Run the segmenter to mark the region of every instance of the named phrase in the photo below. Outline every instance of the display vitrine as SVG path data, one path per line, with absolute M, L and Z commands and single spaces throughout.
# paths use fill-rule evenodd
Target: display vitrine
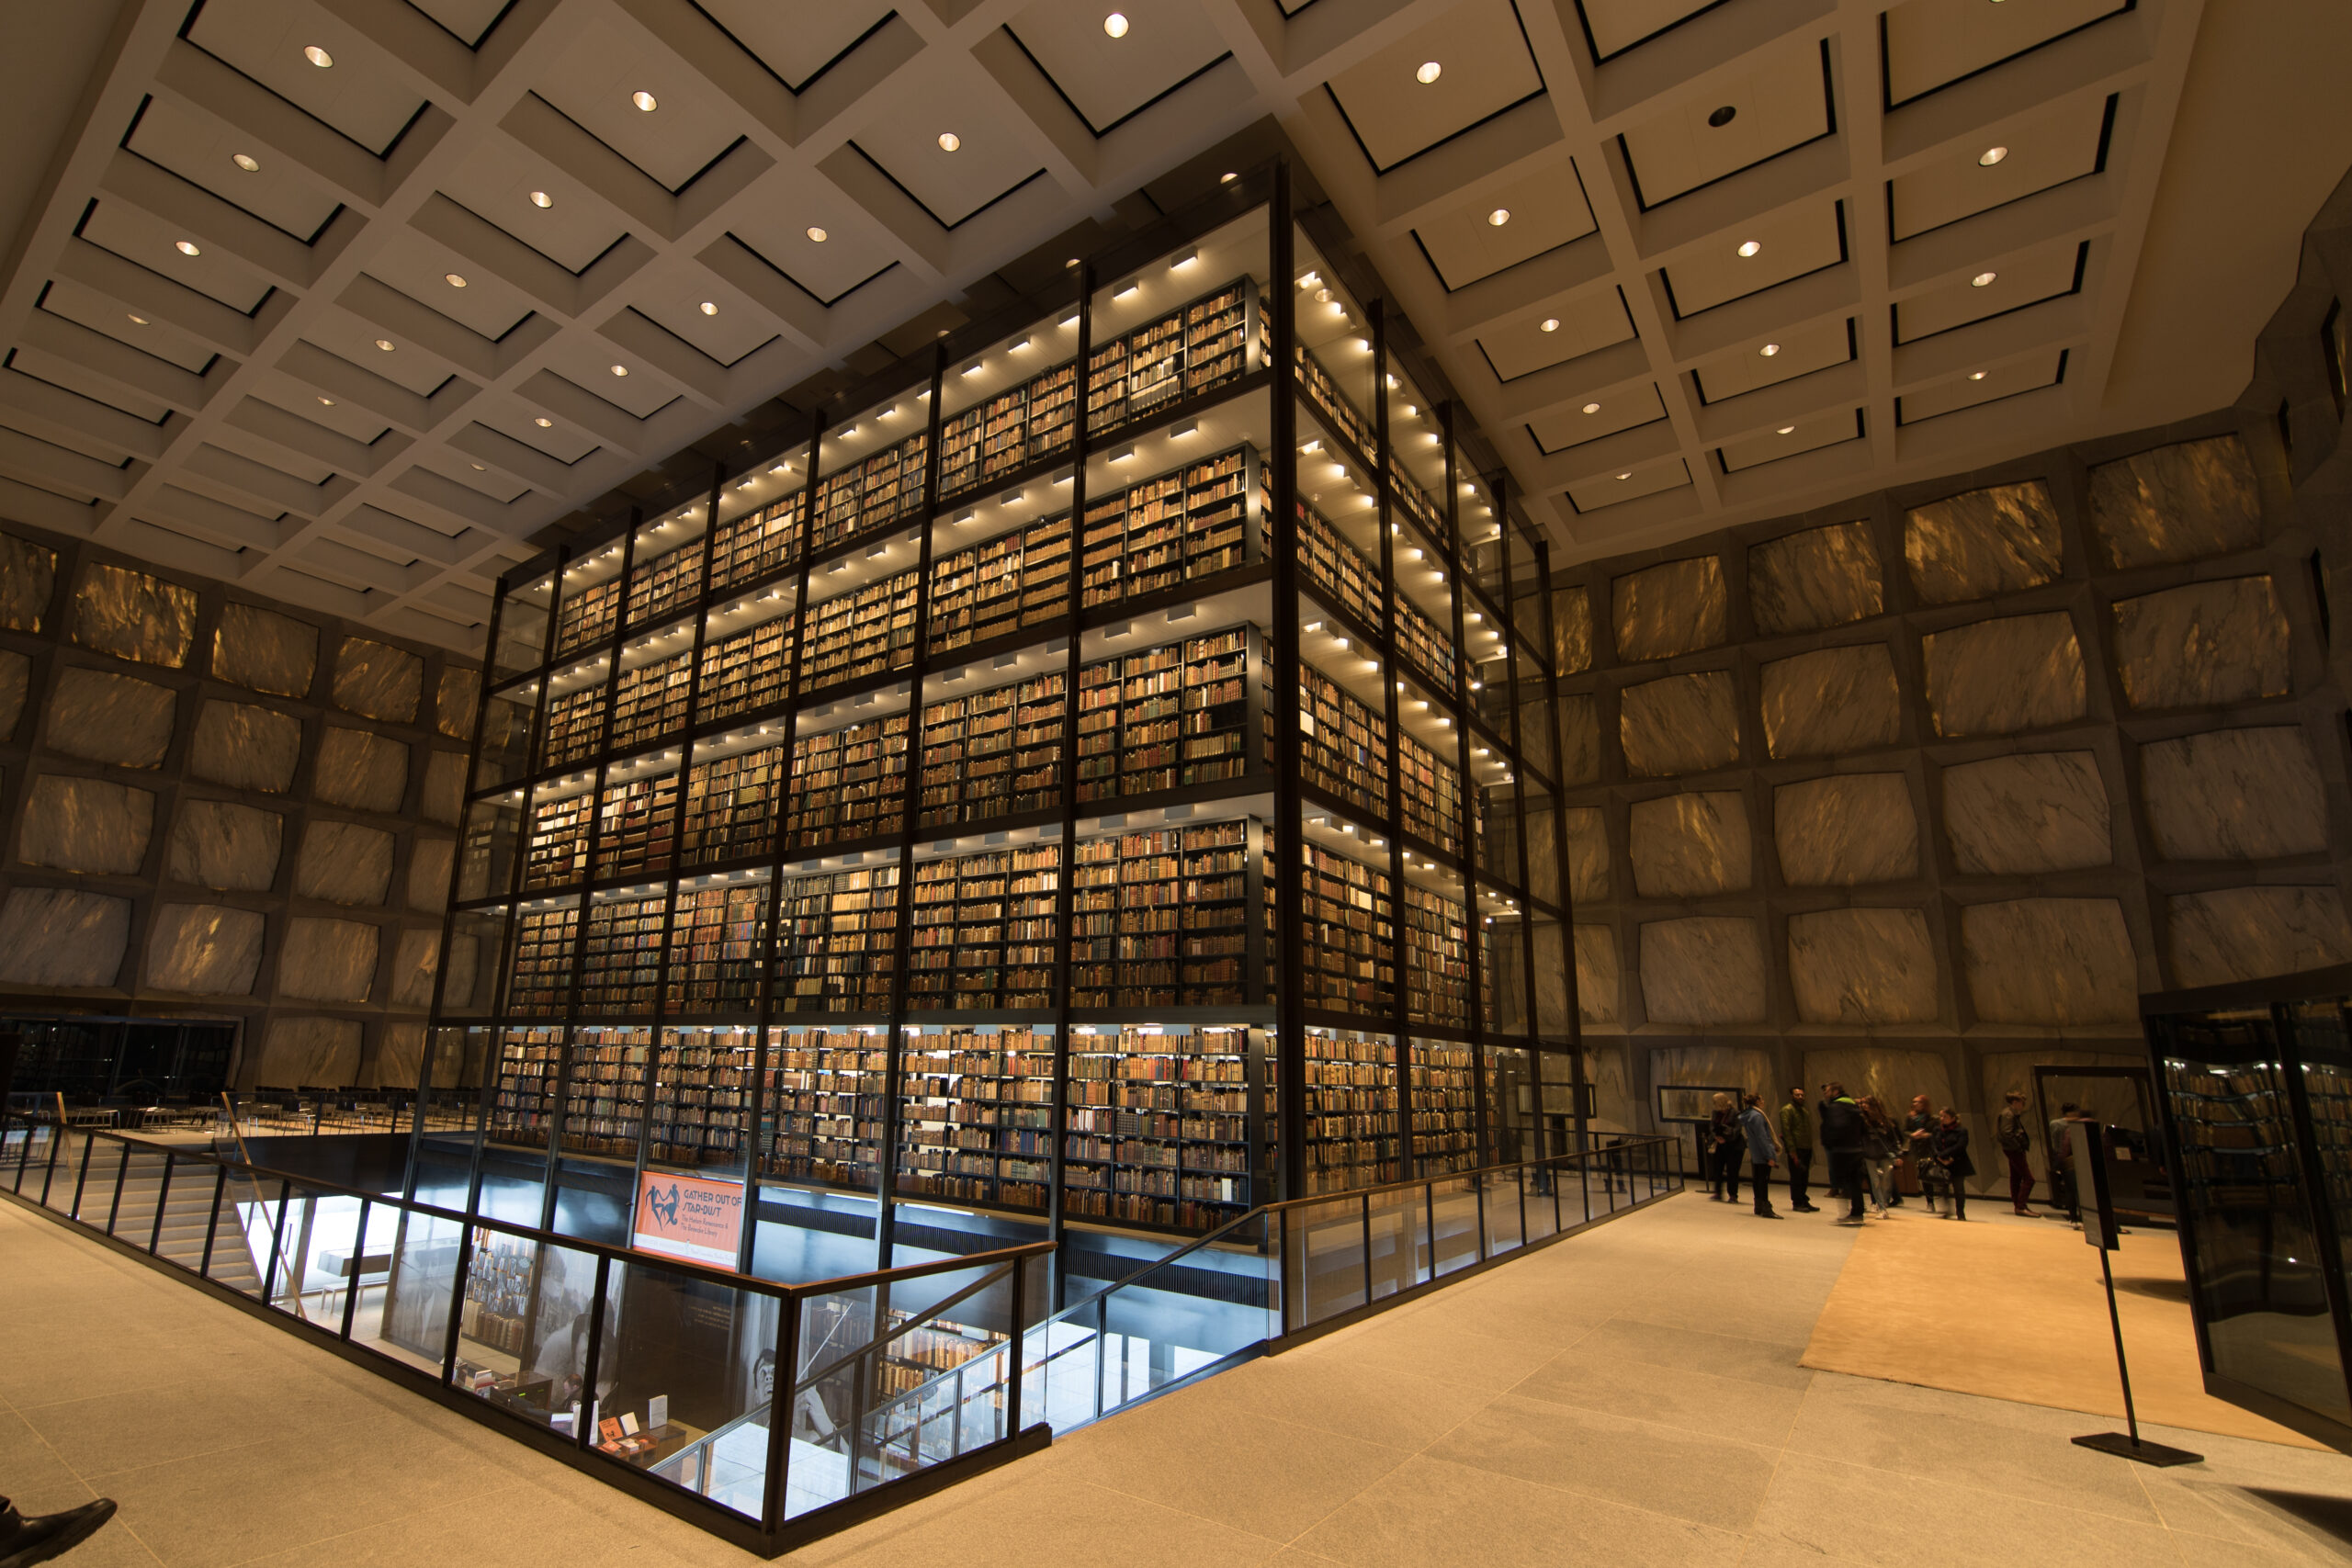
M 1530 1054 L 1575 1054 L 1563 836 L 1549 817 L 1558 745 L 1546 542 L 1378 300 L 1338 276 L 1278 166 L 1228 183 L 1212 201 L 1069 271 L 1067 290 L 956 333 L 815 417 L 795 443 L 515 570 L 502 584 L 436 1010 L 438 1071 L 481 1091 L 483 1135 L 420 1158 L 421 1179 L 558 1224 L 610 1226 L 650 1171 L 753 1183 L 752 1211 L 889 1245 L 904 1202 L 1024 1222 L 1197 1234 L 1265 1201 L 1549 1153 L 1521 1093 Z

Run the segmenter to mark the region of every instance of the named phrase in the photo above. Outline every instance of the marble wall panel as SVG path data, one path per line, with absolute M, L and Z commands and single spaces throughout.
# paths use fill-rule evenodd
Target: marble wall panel
M 30 676 L 30 660 L 27 654 L 0 649 L 0 742 L 13 739 L 27 705 Z
M 1942 773 L 1943 819 L 1959 873 L 1973 875 L 2028 875 L 2110 864 L 2113 859 L 2109 796 L 2093 752 L 2072 751 L 2005 756 L 1949 768 Z
M 2159 447 L 2091 468 L 2086 505 L 2091 529 L 2115 570 L 2188 561 L 2257 547 L 2263 536 L 2258 483 L 2248 454 L 2240 437 L 2231 434 Z
M 1712 555 L 1660 564 L 1611 580 L 1612 628 L 1619 659 L 1630 661 L 1658 660 L 1720 645 L 1728 637 L 1727 595 L 1720 561 Z
M 1884 607 L 1883 570 L 1869 523 L 1856 521 L 1806 530 L 1752 547 L 1748 554 L 1749 595 L 1758 630 L 1768 637 L 1819 630 L 1883 614 Z
M 1644 923 L 1640 929 L 1638 964 L 1645 1013 L 1651 1023 L 1716 1025 L 1761 1023 L 1767 1015 L 1766 975 L 1762 945 L 1755 920 L 1740 917 L 1695 917 Z
M 2140 710 L 2237 704 L 2288 694 L 2290 684 L 2288 627 L 2269 577 L 2256 576 L 2191 584 L 2119 602 L 2114 605 L 2117 667 L 2128 703 Z
M 2160 853 L 2167 859 L 2188 861 L 2258 860 L 2322 852 L 2327 848 L 2326 795 L 2311 746 L 2301 729 L 2290 727 L 2225 729 L 2148 744 L 2141 750 L 2142 790 L 2150 832 Z
M 279 1017 L 272 1020 L 254 1080 L 259 1085 L 280 1088 L 317 1087 L 338 1088 L 353 1085 L 360 1074 L 365 1026 L 358 1021 L 315 1017 Z
M 94 779 L 47 774 L 36 779 L 25 804 L 19 835 L 19 858 L 24 863 L 73 872 L 130 875 L 141 871 L 152 836 L 156 796 L 150 791 Z
M 1628 769 L 1636 775 L 1661 776 L 1705 771 L 1732 765 L 1739 760 L 1738 707 L 1735 677 L 1726 671 L 1667 677 L 1625 688 L 1621 694 L 1621 742 Z
M 410 908 L 437 915 L 447 908 L 456 846 L 454 840 L 420 836 L 413 840 L 405 890 L 405 902 Z
M 1803 1022 L 1824 1024 L 1907 1024 L 1933 1022 L 1939 1015 L 1938 969 L 1930 930 L 1923 911 L 1911 908 L 1857 908 L 1793 914 L 1788 920 L 1788 963 L 1798 1016 Z
M 434 722 L 436 731 L 444 737 L 463 743 L 470 743 L 481 686 L 481 671 L 459 665 L 447 664 L 439 678 L 435 705 Z
M 446 750 L 429 751 L 418 807 L 423 819 L 452 827 L 458 823 L 461 812 L 466 776 L 464 753 Z
M 1573 807 L 1566 809 L 1566 819 L 1570 872 L 1570 901 L 1586 902 L 1610 898 L 1611 886 L 1610 852 L 1602 811 L 1592 807 Z
M 379 929 L 367 923 L 324 918 L 295 917 L 287 920 L 277 978 L 278 993 L 288 998 L 334 1003 L 359 1003 L 368 1000 L 378 962 Z
M 2167 900 L 2167 937 L 2174 985 L 2197 987 L 2281 976 L 2352 961 L 2352 931 L 2339 893 L 2331 886 L 2261 886 L 2176 896 Z
M 447 976 L 444 985 L 444 1005 L 453 1010 L 479 1006 L 486 1007 L 491 1000 L 488 983 L 491 977 L 480 971 L 480 941 L 474 936 L 453 933 L 450 938 L 447 957 Z M 477 995 L 478 982 L 482 994 Z
M 274 886 L 282 850 L 284 818 L 279 814 L 233 803 L 205 800 L 183 800 L 167 848 L 166 876 L 173 880 L 221 890 L 266 892 Z
M 377 907 L 386 902 L 391 880 L 394 840 L 390 832 L 356 824 L 314 818 L 307 826 L 296 868 L 294 888 L 297 896 L 354 907 Z
M 165 903 L 156 909 L 150 930 L 143 971 L 143 985 L 153 989 L 198 995 L 242 997 L 251 995 L 263 956 L 266 921 L 261 912 L 221 906 Z
M 1630 813 L 1630 861 L 1636 891 L 1644 897 L 1696 897 L 1747 889 L 1752 884 L 1752 839 L 1744 797 L 1735 791 L 1680 794 L 1633 804 Z
M 1938 735 L 1949 738 L 2004 734 L 2078 721 L 2087 711 L 2083 660 L 2070 617 L 2061 613 L 1990 619 L 1926 636 L 1923 640 L 1928 706 Z
M 1572 928 L 1580 1018 L 1585 1024 L 1615 1024 L 1621 1021 L 1622 965 L 1615 931 L 1608 926 L 1578 923 Z
M 1908 512 L 1904 546 L 1916 593 L 1925 605 L 1958 603 L 2027 589 L 2055 579 L 2063 565 L 2063 533 L 2052 499 L 2045 484 L 2036 480 L 1962 493 Z
M 1709 1044 L 1656 1048 L 1648 1051 L 1653 1100 L 1657 1087 L 1713 1088 L 1763 1095 L 1776 1123 L 1781 1088 L 1771 1082 L 1775 1070 L 1772 1054 L 1756 1048 Z
M 130 899 L 74 890 L 20 886 L 9 889 L 5 905 L 0 905 L 0 983 L 45 987 L 104 987 L 117 985 L 128 944 L 132 907 Z
M 1562 697 L 1560 713 L 1563 748 L 1561 773 L 1562 784 L 1573 786 L 1597 784 L 1600 778 L 1600 733 L 1596 699 L 1588 694 Z
M 426 1036 L 425 1024 L 413 1021 L 391 1021 L 383 1025 L 374 1062 L 363 1073 L 365 1086 L 414 1090 L 419 1085 L 423 1068 Z
M 1536 922 L 1533 931 L 1536 1028 L 1548 1038 L 1566 1038 L 1570 1029 L 1567 954 L 1564 948 L 1560 928 L 1557 923 L 1547 919 Z
M 2119 901 L 2106 898 L 2030 898 L 1967 906 L 1960 911 L 1966 986 L 1978 1018 L 1984 1022 L 2058 1026 L 2132 1022 L 2137 1019 L 2138 967 Z
M 399 812 L 407 789 L 410 748 L 402 742 L 364 731 L 331 725 L 325 727 L 313 775 L 313 794 L 322 801 L 343 807 L 390 814 Z
M 84 648 L 126 660 L 174 669 L 185 668 L 194 637 L 198 597 L 194 590 L 141 572 L 99 562 L 85 566 L 74 603 L 71 639 Z
M 1912 879 L 1919 874 L 1918 829 L 1907 778 L 1896 773 L 1838 774 L 1776 787 L 1773 796 L 1773 834 L 1783 882 L 1792 886 L 1847 886 Z
M 433 929 L 413 928 L 401 931 L 394 953 L 390 987 L 391 1004 L 398 1007 L 429 1008 L 440 956 L 440 933 Z
M 1616 1043 L 1600 1049 L 1582 1052 L 1585 1077 L 1592 1091 L 1593 1104 L 1588 1125 L 1595 1133 L 1627 1134 L 1641 1131 L 1640 1102 L 1633 1089 L 1625 1046 Z
M 1875 643 L 1818 650 L 1765 663 L 1761 670 L 1761 714 L 1768 752 L 1776 759 L 1838 755 L 1895 744 L 1901 734 L 1900 695 L 1892 658 L 1886 645 Z
M 1558 674 L 1577 674 L 1590 668 L 1593 633 L 1591 608 L 1589 592 L 1581 586 L 1556 591 L 1553 599 L 1553 630 L 1555 664 Z
M 56 553 L 40 544 L 0 533 L 0 629 L 38 634 L 54 589 Z
M 2039 1176 L 2045 1167 L 2048 1137 L 2036 1100 L 2035 1066 L 2126 1066 L 2145 1072 L 2148 1061 L 2144 1052 L 2085 1050 L 2038 1046 L 2031 1050 L 1984 1052 L 1979 1059 L 1984 1105 L 1991 1113 L 2001 1109 L 2006 1093 L 2013 1089 L 2026 1094 L 2033 1142 L 2029 1153 L 2029 1162 Z M 2139 1110 L 2128 1083 L 2117 1082 L 2102 1101 L 2098 1089 L 2089 1089 L 2089 1103 L 2102 1121 L 2123 1120 L 2127 1113 L 2136 1118 Z M 2069 1097 L 2084 1099 L 2086 1086 L 2077 1082 Z M 2053 1117 L 2061 1107 L 2054 1100 L 2047 1108 Z
M 1939 1053 L 1870 1044 L 1805 1050 L 1803 1073 L 1809 1095 L 1817 1096 L 1821 1084 L 1840 1083 L 1851 1098 L 1872 1096 L 1896 1120 L 1908 1113 L 1910 1098 L 1925 1092 L 1936 1107 L 1958 1104 L 1950 1063 Z M 1822 1168 L 1816 1156 L 1816 1174 Z
M 371 719 L 405 725 L 415 722 L 423 688 L 424 660 L 415 654 L 385 644 L 355 637 L 345 637 L 337 651 L 331 689 L 332 702 L 339 708 Z
M 259 692 L 288 697 L 302 697 L 310 692 L 315 675 L 320 633 L 314 626 L 260 607 L 233 602 L 224 605 L 214 639 L 211 672 L 216 679 Z
M 205 702 L 197 720 L 187 767 L 190 776 L 236 788 L 278 794 L 290 790 L 300 758 L 303 725 L 296 716 L 261 706 L 213 699 Z
M 147 681 L 78 668 L 59 671 L 46 728 L 49 745 L 55 750 L 85 760 L 130 768 L 160 768 L 172 739 L 176 700 L 173 691 Z

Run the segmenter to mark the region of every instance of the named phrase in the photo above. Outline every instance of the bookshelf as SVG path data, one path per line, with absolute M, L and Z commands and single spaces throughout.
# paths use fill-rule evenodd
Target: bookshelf
M 771 1031 L 764 1084 L 769 1117 L 761 1164 L 764 1174 L 815 1186 L 870 1191 L 877 1180 L 889 1054 L 884 1032 L 852 1029 L 779 1029 Z
M 1101 1028 L 1080 1025 L 1070 1041 L 1064 1160 L 1065 1207 L 1071 1214 L 1184 1230 L 1204 1230 L 1247 1211 L 1252 1165 L 1250 1067 L 1255 1047 L 1248 1027 L 1139 1026 Z
M 1067 453 L 1073 444 L 1076 389 L 1076 366 L 1066 362 L 946 420 L 942 426 L 940 491 L 942 502 L 959 499 L 988 485 L 1001 482 L 1027 466 Z
M 607 694 L 601 681 L 552 697 L 549 701 L 541 753 L 541 766 L 545 769 L 563 768 L 596 755 L 604 747 Z
M 1062 736 L 1068 707 L 1068 678 L 1058 672 L 927 705 L 922 712 L 921 772 L 918 785 L 918 827 L 928 829 L 1060 809 Z
M 499 1034 L 490 1113 L 490 1133 L 503 1142 L 544 1146 L 548 1141 L 554 1119 L 554 1101 L 563 1050 L 563 1031 L 558 1028 L 525 1028 L 503 1029 Z
M 1302 1090 L 1306 1134 L 1307 1192 L 1340 1191 L 1398 1179 L 1397 1074 L 1396 1047 L 1392 1037 L 1311 1027 L 1305 1036 Z
M 575 1031 L 570 1045 L 570 1060 L 564 1092 L 564 1143 L 567 1149 L 633 1162 L 637 1156 L 645 1103 L 644 1084 L 652 1031 L 644 1027 L 585 1026 Z
M 661 942 L 666 914 L 665 896 L 622 896 L 595 897 L 590 903 L 582 928 L 577 1006 L 582 1018 L 650 1017 L 661 980 Z
M 702 655 L 697 716 L 711 721 L 755 713 L 778 706 L 792 694 L 791 657 L 797 628 L 797 612 L 788 607 L 768 620 L 707 643 Z
M 1389 740 L 1386 720 L 1320 671 L 1303 663 L 1299 670 L 1299 728 L 1301 733 L 1304 782 L 1379 820 L 1387 816 Z
M 1064 512 L 984 543 L 945 555 L 934 562 L 926 641 L 927 651 L 937 655 L 989 645 L 1068 615 L 1070 565 L 1070 517 Z
M 1417 1175 L 1474 1168 L 1477 1159 L 1475 1055 L 1469 1045 L 1447 1041 L 1416 1038 L 1409 1042 L 1411 1125 L 1411 1152 Z
M 908 764 L 910 716 L 902 713 L 799 739 L 794 745 L 790 790 L 786 802 L 786 838 L 790 849 L 803 850 L 883 837 L 897 831 Z
M 1052 1164 L 1053 1112 L 1057 1073 L 1052 1030 L 1013 1025 L 923 1027 L 910 1032 L 901 1049 L 899 1150 L 894 1181 L 896 1191 L 1012 1210 L 1039 1213 L 1046 1207 Z
M 1097 345 L 1088 359 L 1087 422 L 1091 432 L 1107 434 L 1166 412 L 1226 382 L 1240 378 L 1261 356 L 1255 350 L 1261 338 L 1256 280 L 1245 277 L 1229 283 L 1178 309 Z
M 1415 1023 L 1464 1030 L 1469 1023 L 1470 925 L 1462 904 L 1408 881 L 1403 888 L 1406 942 L 1407 1015 Z
M 647 1111 L 646 1158 L 650 1164 L 685 1168 L 742 1168 L 745 1162 L 752 1089 L 758 1078 L 758 1031 L 747 1028 L 663 1029 L 651 1098 Z
M 674 768 L 654 776 L 639 775 L 607 784 L 600 795 L 594 853 L 594 877 L 598 880 L 668 870 L 674 859 L 679 774 Z
M 711 547 L 711 591 L 725 592 L 770 579 L 798 560 L 806 531 L 807 496 L 804 491 L 720 525 Z
M 1086 803 L 1230 783 L 1263 773 L 1262 721 L 1251 717 L 1266 706 L 1264 643 L 1255 626 L 1242 626 L 1085 665 L 1080 672 L 1075 762 L 1078 801 Z
M 910 665 L 915 651 L 914 623 L 920 587 L 920 570 L 910 570 L 810 606 L 802 668 L 801 691 L 805 694 Z
M 569 583 L 558 607 L 553 650 L 559 658 L 609 637 L 617 629 L 623 586 L 619 579 L 615 578 L 573 589 Z
M 697 761 L 688 769 L 681 838 L 682 864 L 692 868 L 767 859 L 775 846 L 778 805 L 788 769 L 788 747 L 782 743 Z
M 638 554 L 630 571 L 626 626 L 633 629 L 671 614 L 700 595 L 706 544 L 699 536 L 675 544 L 649 558 L 648 549 L 671 544 L 661 536 L 663 532 L 679 528 L 682 524 L 674 522 L 655 525 L 649 536 L 640 536 Z
M 1264 559 L 1268 551 L 1256 453 L 1238 447 L 1089 502 L 1085 510 L 1081 548 L 1082 604 L 1091 608 L 1145 595 Z
M 694 657 L 691 649 L 623 671 L 614 694 L 610 744 L 613 750 L 626 751 L 668 739 L 685 728 L 693 697 Z
M 813 505 L 815 520 L 809 545 L 812 550 L 823 550 L 865 534 L 899 525 L 920 514 L 923 507 L 930 436 L 921 432 L 820 479 Z
M 1393 907 L 1388 876 L 1356 860 L 1310 841 L 1298 845 L 1299 884 L 1307 934 L 1304 971 L 1298 982 L 1312 1009 L 1342 1011 L 1359 1009 L 1379 1015 L 1394 1007 L 1395 966 L 1390 955 Z
M 749 1014 L 757 1010 L 761 987 L 761 964 L 767 946 L 770 883 L 764 878 L 679 889 L 672 919 L 671 949 L 662 977 L 664 1015 L 677 1017 Z
M 1263 986 L 1251 978 L 1264 950 L 1251 940 L 1263 927 L 1250 913 L 1265 905 L 1264 829 L 1256 821 L 1235 821 L 1158 831 L 1106 835 L 1079 843 L 1072 875 L 1071 1005 L 1080 1010 L 1259 1005 L 1267 998 Z
M 883 1012 L 890 1008 L 899 914 L 900 868 L 893 863 L 791 877 L 780 887 L 775 941 L 774 1005 L 779 1011 Z

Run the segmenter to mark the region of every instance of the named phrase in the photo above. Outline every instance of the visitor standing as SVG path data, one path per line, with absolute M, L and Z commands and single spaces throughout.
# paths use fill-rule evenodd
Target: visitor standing
M 1771 1203 L 1769 1177 L 1775 1152 L 1774 1136 L 1759 1094 L 1750 1092 L 1745 1095 L 1741 1121 L 1741 1131 L 1752 1178 L 1754 1213 L 1758 1217 L 1781 1218 Z
M 1894 1190 L 1894 1171 L 1907 1142 L 1876 1096 L 1864 1096 L 1857 1103 L 1865 1124 L 1863 1158 L 1874 1209 L 1881 1217 L 1885 1217 L 1899 1196 Z
M 2006 1091 L 2004 1107 L 1996 1115 L 1996 1138 L 2007 1166 L 2012 1204 L 2015 1213 L 2030 1216 L 2033 1179 L 2028 1157 L 2031 1141 L 2025 1096 L 2019 1089 Z
M 1719 1092 L 1713 1095 L 1708 1138 L 1713 1201 L 1737 1202 L 1744 1159 L 1744 1141 L 1738 1110 L 1729 1093 Z
M 1829 1186 L 1834 1195 L 1847 1198 L 1849 1212 L 1836 1220 L 1838 1224 L 1859 1225 L 1865 1223 L 1862 1191 L 1865 1124 L 1855 1102 L 1847 1096 L 1842 1084 L 1833 1081 L 1822 1085 L 1824 1099 L 1820 1108 L 1819 1145 L 1827 1156 Z
M 1901 1127 L 1905 1141 L 1904 1156 L 1908 1162 L 1931 1213 L 1936 1212 L 1933 1192 L 1928 1183 L 1928 1146 L 1938 1122 L 1928 1095 L 1919 1094 L 1912 1098 L 1910 1113 L 1904 1118 Z M 1893 1200 L 1894 1205 L 1900 1206 L 1903 1197 L 1898 1189 Z
M 1937 1125 L 1928 1141 L 1928 1159 L 1938 1174 L 1938 1185 L 1947 1192 L 1951 1207 L 1945 1218 L 1964 1221 L 1966 1179 L 1975 1174 L 1970 1152 L 1970 1133 L 1961 1122 L 1956 1110 L 1946 1106 L 1939 1113 Z
M 1810 1169 L 1815 1147 L 1815 1135 L 1803 1086 L 1792 1086 L 1788 1090 L 1789 1100 L 1779 1111 L 1781 1155 L 1786 1163 L 1792 1209 L 1798 1213 L 1818 1212 L 1809 1200 Z

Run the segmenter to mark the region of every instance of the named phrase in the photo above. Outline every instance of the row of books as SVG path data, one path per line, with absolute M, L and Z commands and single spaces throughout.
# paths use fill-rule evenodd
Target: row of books
M 1234 780 L 1263 771 L 1262 733 L 1267 723 L 1261 641 L 1255 627 L 1242 626 L 1087 665 L 1080 673 L 1075 763 L 1078 798 L 1089 802 Z M 1258 694 L 1260 718 L 1253 729 L 1250 716 L 1253 690 Z
M 1081 603 L 1090 608 L 1156 592 L 1267 558 L 1265 510 L 1251 501 L 1262 489 L 1255 479 L 1261 468 L 1253 449 L 1236 447 L 1124 491 L 1087 501 L 1081 536 Z
M 918 811 L 918 826 L 931 828 L 977 822 L 1057 807 L 1061 797 L 1063 742 L 1069 707 L 1067 677 L 1059 672 L 927 705 L 923 710 Z
M 1407 1017 L 1416 1023 L 1467 1029 L 1471 1021 L 1469 1000 L 1470 921 L 1462 904 L 1408 881 L 1403 886 Z
M 820 479 L 813 505 L 812 550 L 821 550 L 842 541 L 923 513 L 929 454 L 929 432 L 920 432 L 854 464 L 830 473 Z
M 1106 431 L 1148 417 L 1176 402 L 1247 374 L 1255 360 L 1257 310 L 1254 282 L 1245 276 L 1092 349 L 1088 363 L 1087 419 L 1090 431 Z
M 1034 463 L 1069 450 L 1074 432 L 1076 374 L 1074 364 L 1066 362 L 942 422 L 940 493 L 943 502 L 960 496 Z
M 1383 821 L 1387 816 L 1389 732 L 1385 715 L 1375 712 L 1320 671 L 1302 662 L 1299 668 L 1299 707 L 1296 719 L 1301 743 L 1301 775 L 1307 783 Z
M 1333 1003 L 1341 1010 L 1385 1011 L 1394 1006 L 1395 968 L 1390 953 L 1393 906 L 1388 877 L 1358 861 L 1303 841 L 1297 856 L 1305 921 L 1304 970 L 1299 982 L 1311 1003 Z
M 1264 953 L 1269 879 L 1261 830 L 1245 820 L 1094 838 L 1075 846 L 1069 938 L 1072 1006 L 1083 1008 L 1244 1005 L 1272 1000 L 1270 985 L 1256 978 Z
M 907 1006 L 917 1009 L 1051 1009 L 1058 958 L 1057 908 L 1060 851 L 1055 844 L 944 858 L 917 863 L 914 870 Z
M 1304 1043 L 1302 1091 L 1307 1192 L 1316 1193 L 1350 1190 L 1399 1179 L 1396 1045 L 1392 1038 L 1347 1035 L 1310 1029 Z
M 927 620 L 927 649 L 935 654 L 983 644 L 1068 615 L 1070 563 L 1070 514 L 1063 513 L 934 560 Z

